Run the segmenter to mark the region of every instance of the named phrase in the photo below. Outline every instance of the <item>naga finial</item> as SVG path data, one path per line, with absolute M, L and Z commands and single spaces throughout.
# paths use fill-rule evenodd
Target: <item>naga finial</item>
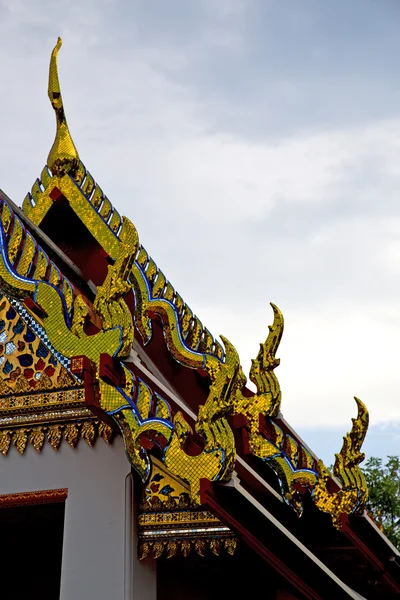
M 352 429 L 343 439 L 343 445 L 340 453 L 335 455 L 336 459 L 334 467 L 334 472 L 335 476 L 342 480 L 345 486 L 348 484 L 347 478 L 350 471 L 356 469 L 366 456 L 360 451 L 366 435 L 369 423 L 369 413 L 362 401 L 355 397 L 358 410 L 357 418 L 352 418 Z
M 359 466 L 364 458 L 361 448 L 367 432 L 369 421 L 368 410 L 361 400 L 355 398 L 358 410 L 357 418 L 352 419 L 352 429 L 343 439 L 343 445 L 340 453 L 336 455 L 336 459 L 334 467 L 334 474 L 343 486 L 337 491 L 331 491 L 329 488 L 330 472 L 320 459 L 317 464 L 318 481 L 312 492 L 313 501 L 320 510 L 331 514 L 334 526 L 340 530 L 342 526 L 342 516 L 354 513 L 359 513 L 363 511 L 368 497 L 368 491 L 365 476 Z
M 58 73 L 57 58 L 59 50 L 63 42 L 59 36 L 57 43 L 52 52 L 50 61 L 49 78 L 48 93 L 50 101 L 55 111 L 57 127 L 55 140 L 48 156 L 47 164 L 54 175 L 62 176 L 68 173 L 72 173 L 79 167 L 79 156 L 70 134 L 65 115 L 60 87 Z
M 263 395 L 268 394 L 271 399 L 269 403 L 268 416 L 273 417 L 278 416 L 281 402 L 281 395 L 280 386 L 274 370 L 280 363 L 280 359 L 276 358 L 276 354 L 283 334 L 284 324 L 283 315 L 277 306 L 271 303 L 274 314 L 274 320 L 273 325 L 269 326 L 269 333 L 265 342 L 260 345 L 260 349 L 256 359 L 251 361 L 250 379 L 256 386 L 258 395 Z

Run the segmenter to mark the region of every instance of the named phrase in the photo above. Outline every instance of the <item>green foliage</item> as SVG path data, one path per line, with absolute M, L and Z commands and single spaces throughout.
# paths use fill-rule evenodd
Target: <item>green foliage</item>
M 364 474 L 366 478 L 369 494 L 367 508 L 379 525 L 381 525 L 385 534 L 396 547 L 400 549 L 400 457 L 394 456 L 388 456 L 384 465 L 381 458 L 372 457 L 368 459 L 363 469 Z

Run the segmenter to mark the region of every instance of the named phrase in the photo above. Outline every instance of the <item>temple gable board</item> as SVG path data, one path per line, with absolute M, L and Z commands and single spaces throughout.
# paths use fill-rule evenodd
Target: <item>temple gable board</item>
M 59 38 L 50 58 L 48 95 L 56 117 L 56 136 L 43 169 L 19 208 L 4 192 L 0 192 L 0 448 L 0 525 L 3 536 L 2 565 L 6 590 L 14 598 L 155 600 L 259 597 L 275 599 L 400 598 L 400 556 L 365 510 L 368 492 L 360 464 L 363 459 L 362 446 L 368 427 L 368 411 L 362 400 L 349 401 L 349 417 L 354 416 L 336 456 L 333 472 L 310 450 L 281 415 L 282 395 L 277 375 L 279 346 L 284 330 L 284 316 L 274 303 L 266 312 L 266 324 L 248 374 L 242 370 L 238 347 L 223 336 L 215 337 L 202 323 L 143 246 L 134 224 L 119 213 L 82 161 L 67 122 L 58 73 Z M 20 579 L 21 568 L 30 576 Z

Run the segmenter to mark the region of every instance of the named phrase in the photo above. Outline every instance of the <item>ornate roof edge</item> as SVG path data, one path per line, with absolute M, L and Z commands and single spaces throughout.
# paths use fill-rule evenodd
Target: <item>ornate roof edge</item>
M 245 389 L 246 380 L 236 348 L 221 336 L 225 349 L 205 330 L 139 243 L 137 232 L 128 219 L 120 217 L 80 162 L 66 123 L 57 73 L 58 41 L 50 62 L 49 95 L 56 111 L 57 123 L 56 141 L 49 160 L 54 173 L 46 168 L 23 204 L 26 215 L 38 226 L 57 199 L 63 196 L 112 260 L 105 279 L 98 287 L 94 308 L 100 320 L 99 328 L 92 336 L 84 328 L 89 309 L 79 293 L 64 310 L 64 289 L 46 278 L 29 280 L 14 269 L 14 243 L 10 244 L 7 235 L 11 220 L 6 212 L 0 230 L 3 252 L 0 262 L 1 283 L 14 296 L 32 295 L 43 314 L 43 318 L 51 343 L 65 352 L 74 365 L 75 373 L 92 387 L 93 407 L 118 426 L 124 439 L 128 459 L 146 482 L 150 469 L 150 451 L 154 445 L 158 447 L 169 470 L 189 483 L 192 501 L 200 502 L 200 480 L 229 481 L 235 465 L 236 455 L 234 435 L 228 418 L 233 417 L 246 440 L 248 453 L 274 469 L 282 486 L 283 499 L 300 515 L 302 511 L 301 491 L 318 489 L 328 512 L 332 514 L 335 526 L 340 527 L 341 510 L 347 514 L 361 510 L 359 485 L 363 485 L 356 460 L 348 460 L 343 470 L 337 466 L 345 491 L 351 492 L 344 503 L 334 501 L 335 495 L 322 483 L 326 474 L 315 467 L 314 457 L 289 434 L 282 431 L 276 422 L 281 400 L 280 386 L 273 371 L 279 363 L 276 354 L 283 329 L 283 318 L 278 308 L 273 305 L 274 323 L 251 368 L 250 377 L 256 384 L 258 393 L 254 394 Z M 186 452 L 185 445 L 191 434 L 190 425 L 179 410 L 173 417 L 169 403 L 158 394 L 153 398 L 149 386 L 138 380 L 124 360 L 133 341 L 133 324 L 145 344 L 152 338 L 152 320 L 159 320 L 168 350 L 175 361 L 207 377 L 210 384 L 208 396 L 198 412 L 194 430 L 204 441 L 204 449 L 194 457 Z M 360 417 L 354 422 L 349 441 L 358 436 L 357 427 L 366 427 L 366 420 Z M 128 290 L 135 296 L 132 315 L 126 301 Z M 344 459 L 349 446 L 342 451 Z

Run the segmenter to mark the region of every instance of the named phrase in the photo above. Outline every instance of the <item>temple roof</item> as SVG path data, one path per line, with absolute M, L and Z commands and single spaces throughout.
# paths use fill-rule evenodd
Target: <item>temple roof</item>
M 18 209 L 4 193 L 0 193 L 0 287 L 3 292 L 0 309 L 0 328 L 14 332 L 2 342 L 6 356 L 0 365 L 0 451 L 7 454 L 12 440 L 23 454 L 28 438 L 40 452 L 47 431 L 49 443 L 63 435 L 73 446 L 80 435 L 91 444 L 98 433 L 108 442 L 115 432 L 123 437 L 128 460 L 144 484 L 144 514 L 177 510 L 188 496 L 191 509 L 200 515 L 200 506 L 208 506 L 215 517 L 200 516 L 210 529 L 214 518 L 220 519 L 230 552 L 233 533 L 285 571 L 294 586 L 300 569 L 309 571 L 305 585 L 318 598 L 325 584 L 337 587 L 337 597 L 361 597 L 347 586 L 369 591 L 370 586 L 362 583 L 367 569 L 373 569 L 379 589 L 390 597 L 400 589 L 400 555 L 365 512 L 367 490 L 360 464 L 364 457 L 360 449 L 368 428 L 368 411 L 362 402 L 356 398 L 357 416 L 343 442 L 332 474 L 281 416 L 281 389 L 275 372 L 280 360 L 276 357 L 285 324 L 279 308 L 272 304 L 273 321 L 248 374 L 258 391 L 249 390 L 236 348 L 221 335 L 222 343 L 201 323 L 139 241 L 138 231 L 126 217 L 121 216 L 81 161 L 67 124 L 58 75 L 57 58 L 61 43 L 60 38 L 50 57 L 49 97 L 56 114 L 56 137 L 43 171 Z M 159 531 L 143 528 L 142 554 L 161 555 L 164 547 L 157 537 Z M 278 541 L 274 560 L 266 540 L 272 532 Z M 170 478 L 164 500 L 156 478 Z M 352 567 L 340 564 L 342 547 Z M 314 571 L 318 580 L 318 592 L 313 587 Z M 157 522 L 145 516 L 142 524 Z

